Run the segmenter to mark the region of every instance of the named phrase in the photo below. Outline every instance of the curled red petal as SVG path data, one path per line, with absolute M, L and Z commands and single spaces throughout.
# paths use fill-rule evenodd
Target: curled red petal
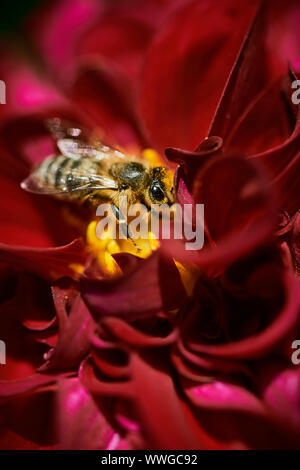
M 256 358 L 264 356 L 276 347 L 295 327 L 299 319 L 300 292 L 298 283 L 294 278 L 287 276 L 286 281 L 286 302 L 282 309 L 272 323 L 267 326 L 264 330 L 254 335 L 241 340 L 216 345 L 206 344 L 201 344 L 193 345 L 192 349 L 198 353 L 215 355 L 220 357 L 246 359 L 247 358 Z
M 202 267 L 218 273 L 227 265 L 259 246 L 263 243 L 271 239 L 276 221 L 274 195 L 267 188 L 265 176 L 261 172 L 259 167 L 253 165 L 250 161 L 237 157 L 214 158 L 199 171 L 194 181 L 193 202 L 204 204 L 204 219 L 206 232 L 209 236 L 211 248 L 205 246 L 200 250 L 187 250 L 184 242 L 175 240 L 162 241 L 163 249 L 172 254 L 179 260 L 188 260 Z M 198 225 L 202 226 L 199 220 Z
M 176 171 L 174 180 L 174 184 L 177 202 L 184 203 L 184 199 L 188 204 L 188 196 L 181 197 L 181 193 L 183 181 L 181 181 L 182 177 L 184 180 L 184 184 L 188 186 L 189 190 L 192 191 L 192 184 L 196 174 L 210 159 L 222 155 L 222 146 L 223 142 L 222 139 L 216 136 L 210 136 L 201 143 L 194 152 L 175 148 L 167 148 L 165 152 L 168 159 L 181 165 Z
M 217 444 L 201 427 L 182 399 L 178 396 L 172 379 L 168 370 L 163 368 L 158 368 L 153 364 L 147 362 L 137 355 L 133 355 L 132 362 L 133 385 L 137 399 L 136 404 L 142 427 L 149 442 L 150 448 L 161 449 L 187 449 L 216 448 Z M 159 388 L 152 385 L 156 383 L 159 383 Z
M 131 382 L 130 380 L 121 380 L 115 381 L 108 380 L 107 376 L 99 374 L 99 373 L 89 358 L 82 362 L 79 372 L 79 376 L 82 383 L 90 392 L 93 396 L 98 397 L 115 397 L 128 399 L 130 398 L 134 398 Z
M 172 344 L 176 339 L 179 332 L 175 329 L 165 336 L 157 337 L 152 335 L 148 335 L 137 329 L 125 322 L 121 319 L 112 317 L 106 317 L 102 319 L 102 325 L 114 336 L 116 340 L 136 348 L 155 347 L 161 347 L 166 346 Z
M 86 306 L 78 292 L 72 292 L 72 284 L 64 286 L 61 280 L 59 285 L 53 288 L 53 295 L 58 315 L 58 336 L 56 345 L 47 356 L 46 362 L 39 368 L 39 371 L 47 372 L 51 370 L 65 370 L 76 369 L 79 365 L 82 359 L 88 354 L 90 346 L 90 336 L 95 327 L 93 320 Z
M 146 259 L 141 259 L 129 254 L 120 254 L 115 256 L 116 260 L 124 270 L 124 274 L 120 277 L 111 279 L 93 279 L 85 276 L 81 277 L 81 289 L 82 295 L 86 303 L 97 319 L 107 315 L 114 315 L 123 317 L 131 320 L 154 315 L 165 310 L 171 310 L 181 305 L 187 297 L 174 262 L 160 257 L 159 252 L 156 252 Z

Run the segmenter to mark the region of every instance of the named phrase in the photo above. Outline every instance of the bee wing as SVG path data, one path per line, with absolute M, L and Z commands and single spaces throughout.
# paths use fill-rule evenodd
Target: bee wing
M 100 160 L 112 156 L 123 158 L 127 158 L 124 154 L 118 150 L 110 146 L 106 145 L 97 138 L 90 132 L 73 123 L 54 117 L 45 121 L 47 127 L 55 139 L 60 152 L 67 157 L 76 159 L 84 156 Z
M 99 142 L 96 142 L 95 145 L 92 145 L 80 140 L 77 140 L 64 138 L 57 141 L 57 145 L 60 152 L 67 157 L 74 159 L 78 159 L 84 157 L 91 158 L 98 161 L 104 158 L 108 158 L 112 156 L 122 158 L 126 158 L 124 154 L 113 148 L 105 145 Z
M 56 140 L 61 139 L 67 137 L 71 137 L 76 138 L 84 134 L 84 130 L 76 124 L 61 119 L 57 117 L 53 117 L 45 120 L 45 124 L 47 129 L 49 130 L 52 135 Z
M 104 154 L 102 153 L 94 147 L 86 143 L 79 140 L 76 140 L 64 138 L 65 139 L 58 139 L 57 144 L 58 148 L 62 154 L 69 158 L 78 159 L 82 157 L 90 157 L 98 160 L 103 158 Z
M 90 173 L 82 171 L 72 171 L 72 175 L 75 179 L 72 188 L 66 185 L 65 187 L 57 189 L 45 184 L 41 179 L 37 172 L 34 172 L 21 182 L 21 187 L 28 192 L 39 194 L 52 195 L 67 194 L 80 191 L 101 190 L 118 190 L 118 185 L 114 180 L 105 176 Z

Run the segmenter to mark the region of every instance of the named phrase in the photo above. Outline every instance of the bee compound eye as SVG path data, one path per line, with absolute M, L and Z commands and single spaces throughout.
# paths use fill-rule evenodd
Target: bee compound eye
M 161 189 L 159 185 L 152 185 L 150 189 L 150 194 L 153 199 L 157 201 L 161 201 L 165 198 L 163 190 Z

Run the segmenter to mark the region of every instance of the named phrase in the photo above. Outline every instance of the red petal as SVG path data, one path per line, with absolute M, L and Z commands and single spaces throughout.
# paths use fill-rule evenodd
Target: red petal
M 283 96 L 282 91 L 282 78 L 261 92 L 236 118 L 227 133 L 225 141 L 224 150 L 227 154 L 239 154 L 245 156 L 256 154 L 278 146 L 287 140 L 292 133 L 295 123 L 291 123 L 291 118 L 288 112 L 286 100 Z
M 187 250 L 183 242 L 175 240 L 162 241 L 163 249 L 171 253 L 179 260 L 188 260 L 204 268 L 221 270 L 228 264 L 254 249 L 272 236 L 276 221 L 273 198 L 266 187 L 266 180 L 257 167 L 253 166 L 250 161 L 239 158 L 227 157 L 225 158 L 214 158 L 199 171 L 194 182 L 194 202 L 204 204 L 204 218 L 206 229 L 212 241 L 212 248 L 204 247 L 201 251 Z
M 99 19 L 96 24 L 82 39 L 79 45 L 78 50 L 79 55 L 83 57 L 88 56 L 96 56 L 110 62 L 120 69 L 120 73 L 133 81 L 137 81 L 139 77 L 146 49 L 154 33 L 156 24 L 161 13 L 158 8 L 151 8 L 153 2 L 145 0 L 142 9 L 138 7 L 137 2 L 130 1 L 125 4 L 109 5 L 106 11 Z
M 141 93 L 141 106 L 142 114 L 154 143 L 160 150 L 172 146 L 185 148 L 190 150 L 196 147 L 207 134 L 209 124 L 246 30 L 253 15 L 256 2 L 243 2 L 242 6 L 230 0 L 226 0 L 218 5 L 217 10 L 213 3 L 195 1 L 176 13 L 170 22 L 166 24 L 153 43 L 146 60 Z
M 286 302 L 285 304 L 273 322 L 260 332 L 252 336 L 250 336 L 242 340 L 217 345 L 193 344 L 193 350 L 199 353 L 215 355 L 220 357 L 244 359 L 245 358 L 255 358 L 264 356 L 283 340 L 295 327 L 299 319 L 299 315 L 300 293 L 299 286 L 295 279 L 287 276 L 286 283 Z
M 233 67 L 227 84 L 224 91 L 210 130 L 210 135 L 218 135 L 225 139 L 237 120 L 243 113 L 248 105 L 265 86 L 268 81 L 266 69 L 260 65 L 264 60 L 264 38 L 263 34 L 265 25 L 263 19 L 264 10 L 262 7 L 257 14 L 245 39 L 236 61 Z
M 270 51 L 266 46 L 266 37 L 270 32 L 273 36 L 275 26 L 270 19 L 270 15 L 277 14 L 280 7 L 278 3 L 270 9 L 266 8 L 267 1 L 258 14 L 254 22 L 233 68 L 219 105 L 210 130 L 210 135 L 220 135 L 224 140 L 224 146 L 227 151 L 241 152 L 242 154 L 257 153 L 277 145 L 289 137 L 291 133 L 290 117 L 287 111 L 287 103 L 282 94 L 281 85 L 281 79 L 274 82 L 276 78 L 286 73 L 289 57 L 287 54 L 285 67 L 274 68 L 272 75 L 267 67 L 260 66 L 274 56 L 276 61 L 278 56 L 274 54 L 274 45 Z M 282 42 L 291 33 L 281 27 L 280 36 Z M 288 104 L 291 99 L 291 82 L 289 82 Z M 288 12 L 292 2 L 286 2 L 284 9 Z
M 45 372 L 52 370 L 67 370 L 77 368 L 84 357 L 88 354 L 90 345 L 90 336 L 95 327 L 93 320 L 89 312 L 82 299 L 76 290 L 72 289 L 72 284 L 64 286 L 62 280 L 59 285 L 53 288 L 53 296 L 57 308 L 58 322 L 58 326 L 59 330 L 57 343 L 51 353 L 47 358 L 46 362 L 39 370 Z
M 98 128 L 98 132 L 102 138 L 112 144 L 116 144 L 124 146 L 145 146 L 145 142 L 137 115 L 135 109 L 135 104 L 133 98 L 133 91 L 129 82 L 115 70 L 98 61 L 94 61 L 86 66 L 82 66 L 78 70 L 78 72 L 70 91 L 70 97 L 76 103 L 78 107 L 85 111 Z
M 0 243 L 0 261 L 6 264 L 13 265 L 20 269 L 38 274 L 43 277 L 53 279 L 53 277 L 61 277 L 65 275 L 73 275 L 74 271 L 70 268 L 70 264 L 75 263 L 84 263 L 86 259 L 86 254 L 84 250 L 84 246 L 81 240 L 78 239 L 67 245 L 53 248 L 41 248 L 5 245 Z
M 64 106 L 68 103 L 57 88 L 45 74 L 38 69 L 35 63 L 28 57 L 25 58 L 14 49 L 4 51 L 0 49 L 1 62 L 0 71 L 2 80 L 7 84 L 6 91 L 6 100 L 7 104 L 1 108 L 1 117 L 6 116 L 10 116 L 14 113 L 22 115 L 50 106 L 55 107 Z
M 172 344 L 176 339 L 179 332 L 175 329 L 165 336 L 157 336 L 146 334 L 133 327 L 133 326 L 125 322 L 121 319 L 112 317 L 103 317 L 101 324 L 117 341 L 126 343 L 136 348 L 143 347 L 141 348 L 149 347 L 153 348 L 166 346 Z
M 103 9 L 103 2 L 96 0 L 64 0 L 57 2 L 47 2 L 41 6 L 29 20 L 26 26 L 26 31 L 33 41 L 43 60 L 47 62 L 47 66 L 60 78 L 64 78 L 66 73 L 67 68 L 75 57 L 78 44 L 81 40 L 84 33 L 94 22 Z
M 216 380 L 210 383 L 199 385 L 187 385 L 185 388 L 185 392 L 194 405 L 198 407 L 220 409 L 218 410 L 231 409 L 237 411 L 243 411 L 247 413 L 252 413 L 267 416 L 267 410 L 263 403 L 253 394 L 246 389 L 238 385 Z
M 51 385 L 56 382 L 57 379 L 55 375 L 35 374 L 24 379 L 14 380 L 0 381 L 0 400 L 8 399 L 30 392 L 34 391 L 37 389 L 42 388 L 46 386 Z
M 268 176 L 272 188 L 280 198 L 279 202 L 281 209 L 287 211 L 291 216 L 300 208 L 299 186 L 300 182 L 298 177 L 300 164 L 300 154 L 299 150 L 300 134 L 295 134 L 283 144 L 268 151 L 253 156 L 252 160 L 264 165 L 268 172 Z
M 299 25 L 300 17 L 300 9 L 298 0 L 288 0 L 284 2 L 280 0 L 273 0 L 265 3 L 267 4 L 267 13 L 271 27 L 267 32 L 266 43 L 269 54 L 269 65 L 273 73 L 282 74 L 288 62 L 296 69 L 300 70 L 300 55 L 298 45 L 300 41 Z
M 186 297 L 185 291 L 182 284 L 176 267 L 174 263 L 161 258 L 158 251 L 145 260 L 141 259 L 129 254 L 121 254 L 114 256 L 124 271 L 124 275 L 118 278 L 110 279 L 90 279 L 87 277 L 81 277 L 81 291 L 84 299 L 90 309 L 97 318 L 107 315 L 119 315 L 132 320 L 154 315 L 165 310 L 171 310 L 181 305 Z
M 191 202 L 191 197 L 186 194 L 185 195 L 181 194 L 181 191 L 185 192 L 183 188 L 186 184 L 190 191 L 192 191 L 192 184 L 197 172 L 207 163 L 214 157 L 221 156 L 222 154 L 222 147 L 223 143 L 222 139 L 216 136 L 211 136 L 203 141 L 194 152 L 175 148 L 167 148 L 165 152 L 168 159 L 181 165 L 176 171 L 174 180 L 174 184 L 176 197 L 176 201 L 183 204 Z
M 289 426 L 300 436 L 300 405 L 299 401 L 300 391 L 300 370 L 296 368 L 293 369 L 283 368 L 283 364 L 278 363 L 277 365 L 267 361 L 263 361 L 261 365 L 264 370 L 259 372 L 264 399 L 272 411 L 283 425 Z
M 58 399 L 56 411 L 59 430 L 59 448 L 63 450 L 101 450 L 108 449 L 113 450 L 124 449 L 124 443 L 116 432 L 112 429 L 87 391 L 82 387 L 77 378 L 60 380 L 58 392 Z M 114 440 L 116 446 L 112 449 L 109 448 Z
M 217 448 L 217 444 L 199 425 L 194 416 L 183 401 L 178 396 L 169 370 L 165 370 L 160 366 L 159 368 L 153 364 L 148 363 L 135 354 L 132 359 L 133 386 L 135 391 L 135 402 L 140 418 L 143 429 L 148 439 L 150 448 L 161 449 L 186 449 Z M 159 387 L 154 385 L 159 383 Z

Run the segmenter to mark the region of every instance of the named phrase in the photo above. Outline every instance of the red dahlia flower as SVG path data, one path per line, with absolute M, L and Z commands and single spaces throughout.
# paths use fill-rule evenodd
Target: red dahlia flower
M 45 5 L 22 26 L 22 45 L 2 42 L 0 76 L 7 84 L 7 104 L 0 109 L 0 174 L 2 191 L 0 237 L 0 338 L 7 346 L 6 364 L 0 365 L 0 445 L 1 449 L 43 448 L 78 449 L 191 449 L 300 448 L 300 368 L 292 359 L 294 342 L 299 339 L 300 295 L 299 277 L 300 255 L 299 218 L 300 133 L 299 106 L 291 101 L 292 85 L 300 68 L 299 41 L 300 8 L 297 1 L 238 2 L 234 0 L 211 1 L 157 0 L 135 1 L 58 0 Z M 186 251 L 181 240 L 162 240 L 158 249 L 151 240 L 142 246 L 142 257 L 126 242 L 95 239 L 95 221 L 89 221 L 85 211 L 66 203 L 26 193 L 18 186 L 33 165 L 52 153 L 56 146 L 44 125 L 45 118 L 56 116 L 85 126 L 110 143 L 153 160 L 166 156 L 175 170 L 176 201 L 182 204 L 205 203 L 205 239 L 202 251 Z

